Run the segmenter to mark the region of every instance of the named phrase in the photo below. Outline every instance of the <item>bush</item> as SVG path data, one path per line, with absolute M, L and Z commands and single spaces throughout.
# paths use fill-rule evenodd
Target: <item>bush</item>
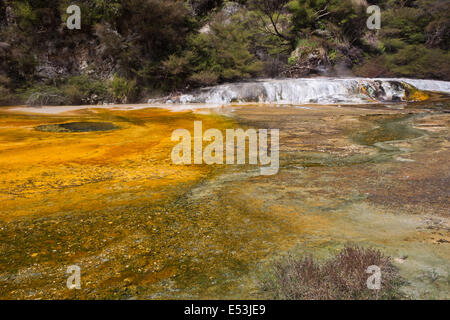
M 308 33 L 313 30 L 323 30 L 332 25 L 334 29 L 338 31 L 339 35 L 352 42 L 358 40 L 364 32 L 366 20 L 365 7 L 350 0 L 296 0 L 289 3 L 290 10 L 292 13 L 292 22 L 296 31 L 302 33 Z
M 84 96 L 82 90 L 80 90 L 80 88 L 75 85 L 67 85 L 63 87 L 62 91 L 65 97 L 66 104 L 77 105 L 82 104 L 84 99 L 87 96 Z
M 399 49 L 401 49 L 405 47 L 407 45 L 400 39 L 392 38 L 394 39 L 389 38 L 388 39 L 384 39 L 382 43 L 383 43 L 383 47 L 384 47 L 386 51 L 391 52 L 395 52 Z
M 403 7 L 401 8 L 395 8 L 387 10 L 383 13 L 383 28 L 380 30 L 381 36 L 387 38 L 391 37 L 404 39 L 405 42 L 412 44 L 424 43 L 425 39 L 423 35 L 423 31 L 432 18 L 422 12 L 424 11 L 419 8 Z
M 386 56 L 382 56 L 372 57 L 365 60 L 362 64 L 358 65 L 353 68 L 353 72 L 358 76 L 371 78 L 395 76 L 395 74 L 389 70 L 386 59 Z
M 34 25 L 36 25 L 39 21 L 36 11 L 34 11 L 32 6 L 27 2 L 16 2 L 13 7 L 14 13 L 17 18 L 19 26 L 23 29 L 27 29 L 28 30 L 32 29 Z
M 410 77 L 426 79 L 431 79 L 450 80 L 450 66 L 448 62 L 450 59 L 450 53 L 447 52 L 440 49 L 429 49 L 422 45 L 411 45 L 397 51 L 399 52 L 387 56 L 387 64 L 389 68 L 395 75 L 403 77 Z
M 399 291 L 400 286 L 404 283 L 390 259 L 377 250 L 354 247 L 346 247 L 332 259 L 320 264 L 310 257 L 295 258 L 291 256 L 282 261 L 275 263 L 272 274 L 261 282 L 261 288 L 272 295 L 276 299 L 301 300 L 355 300 L 378 299 L 397 299 L 402 297 Z M 367 280 L 371 274 L 366 273 L 367 267 L 377 265 L 382 271 L 382 286 L 380 290 L 371 290 L 367 288 Z
M 121 103 L 125 103 L 134 102 L 137 98 L 138 92 L 135 80 L 128 80 L 119 76 L 115 76 L 109 84 L 110 89 L 115 100 L 115 102 Z
M 23 98 L 27 105 L 35 106 L 50 105 L 64 105 L 69 104 L 67 98 L 62 90 L 56 87 L 42 84 L 38 84 L 27 89 L 23 94 Z
M 58 7 L 62 23 L 66 23 L 67 20 L 70 15 L 66 11 L 70 5 L 75 4 L 79 6 L 82 13 L 82 20 L 81 27 L 83 32 L 90 32 L 92 27 L 96 24 L 103 21 L 107 21 L 113 24 L 119 18 L 122 11 L 121 0 L 79 0 L 75 3 L 70 0 L 59 0 L 60 4 Z M 53 2 L 50 6 L 54 5 Z
M 36 84 L 24 90 L 21 95 L 26 104 L 31 105 L 65 105 L 94 104 L 108 100 L 110 96 L 107 86 L 101 81 L 92 79 L 86 76 L 76 76 L 65 79 L 57 85 L 41 84 Z
M 219 22 L 213 23 L 210 27 L 212 32 L 205 34 L 198 34 L 189 38 L 189 49 L 184 51 L 179 55 L 171 55 L 163 64 L 164 73 L 167 74 L 165 80 L 171 82 L 173 87 L 177 87 L 179 83 L 184 83 L 187 79 L 190 84 L 195 86 L 204 85 L 210 85 L 219 82 L 240 80 L 250 78 L 259 74 L 263 68 L 263 64 L 250 50 L 250 46 L 252 34 L 243 24 L 235 21 L 235 23 L 223 23 Z
M 192 41 L 193 48 L 191 61 L 195 72 L 210 71 L 216 73 L 221 81 L 227 81 L 245 79 L 256 75 L 262 68 L 262 64 L 249 50 L 249 42 L 250 34 L 240 24 L 231 24 L 224 25 L 216 24 L 211 26 L 212 34 L 201 34 L 195 37 Z
M 223 0 L 189 0 L 189 2 L 193 10 L 196 14 L 201 16 L 205 15 L 210 11 L 219 6 L 223 4 Z
M 126 79 L 135 79 L 140 91 L 151 90 L 168 91 L 231 81 L 237 81 L 262 75 L 272 77 L 284 76 L 287 69 L 290 75 L 299 76 L 317 72 L 333 65 L 351 66 L 359 63 L 364 55 L 377 55 L 382 58 L 367 59 L 363 65 L 357 67 L 359 74 L 385 75 L 449 79 L 448 49 L 450 45 L 449 16 L 450 1 L 434 0 L 410 0 L 406 1 L 380 0 L 373 2 L 383 8 L 382 29 L 375 31 L 366 28 L 366 0 L 184 0 L 78 0 L 82 15 L 82 30 L 68 30 L 65 25 L 68 15 L 66 10 L 73 0 L 17 0 L 13 1 L 0 1 L 0 72 L 12 80 L 11 85 L 3 86 L 13 92 L 39 81 L 56 80 L 60 93 L 71 103 L 83 103 L 88 95 L 98 96 L 85 102 L 105 101 L 104 96 L 118 101 L 136 99 L 137 93 L 133 90 L 123 93 L 131 87 L 120 80 L 110 88 L 87 90 L 82 83 L 70 84 L 61 81 L 60 70 L 66 78 L 79 72 L 79 60 L 71 57 L 79 54 L 88 62 L 93 79 L 117 73 Z M 289 70 L 301 70 L 295 74 Z
M 201 71 L 198 73 L 196 73 L 190 76 L 189 81 L 195 85 L 198 86 L 211 86 L 217 84 L 219 76 L 216 73 L 208 71 Z
M 18 97 L 15 96 L 9 89 L 4 86 L 0 84 L 0 106 L 4 106 L 13 104 L 19 102 Z
M 106 85 L 102 81 L 98 80 L 92 79 L 86 76 L 75 76 L 66 80 L 66 84 L 62 85 L 62 89 L 65 94 L 68 104 L 92 103 L 96 103 L 100 101 L 104 101 L 108 99 L 108 90 Z
M 403 77 L 414 78 L 431 79 L 450 80 L 450 66 L 448 62 L 450 59 L 450 53 L 440 49 L 431 49 L 427 48 L 423 45 L 406 45 L 394 53 L 386 54 L 379 56 L 367 58 L 363 63 L 353 68 L 353 70 L 358 76 L 369 77 Z

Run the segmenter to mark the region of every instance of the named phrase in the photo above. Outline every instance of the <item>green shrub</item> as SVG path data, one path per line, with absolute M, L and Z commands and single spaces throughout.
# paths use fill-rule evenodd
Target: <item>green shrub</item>
M 116 75 L 109 83 L 109 87 L 115 100 L 115 102 L 124 103 L 134 102 L 137 99 L 138 91 L 135 80 L 128 80 L 124 78 L 120 77 Z
M 344 37 L 351 42 L 360 39 L 365 29 L 366 18 L 367 19 L 364 6 L 355 4 L 355 1 L 349 0 L 294 0 L 288 5 L 292 14 L 292 22 L 294 26 L 294 31 L 302 33 L 308 33 L 314 30 L 322 30 L 328 28 L 331 24 L 334 30 L 339 31 L 340 36 Z
M 74 51 L 87 53 L 93 75 L 91 81 L 86 77 L 79 81 L 54 77 L 53 81 L 57 81 L 58 96 L 62 95 L 70 104 L 93 103 L 97 101 L 135 101 L 139 93 L 149 90 L 167 91 L 251 78 L 261 75 L 275 77 L 282 75 L 290 65 L 307 66 L 312 62 L 305 58 L 310 54 L 319 57 L 317 64 L 362 63 L 354 68 L 360 74 L 391 75 L 448 79 L 449 20 L 450 1 L 432 0 L 396 1 L 392 0 L 377 0 L 375 4 L 383 8 L 382 29 L 375 32 L 366 28 L 367 14 L 364 0 L 239 0 L 238 11 L 230 17 L 230 10 L 221 10 L 230 3 L 220 0 L 82 0 L 11 0 L 0 2 L 0 58 L 0 72 L 12 80 L 11 85 L 2 85 L 13 93 L 38 81 L 37 67 L 48 57 L 50 65 L 60 70 L 77 70 L 77 60 L 69 57 Z M 66 10 L 70 4 L 78 4 L 82 13 L 81 31 L 69 30 L 64 25 L 68 17 Z M 112 70 L 121 75 L 122 79 L 111 85 L 96 83 L 99 75 Z M 14 23 L 10 24 L 5 7 L 13 8 Z M 206 22 L 210 28 L 208 32 L 197 32 Z M 134 87 L 126 83 L 134 81 L 125 79 L 136 79 Z M 55 98 L 48 97 L 42 100 L 52 102 Z M 364 54 L 374 56 L 363 61 Z
M 421 45 L 411 45 L 401 49 L 397 53 L 387 56 L 387 65 L 392 72 L 398 76 L 405 77 L 413 77 L 428 79 L 433 79 L 450 80 L 450 66 L 448 62 L 450 61 L 450 53 L 439 49 L 429 49 Z
M 36 11 L 33 8 L 28 1 L 17 1 L 14 5 L 13 7 L 14 13 L 17 18 L 19 26 L 23 29 L 29 30 L 33 28 L 39 21 Z
M 66 23 L 69 16 L 66 11 L 70 5 L 75 4 L 79 6 L 82 14 L 82 21 L 81 25 L 82 31 L 89 32 L 94 25 L 103 21 L 107 21 L 112 24 L 115 25 L 116 20 L 119 18 L 122 13 L 122 6 L 120 0 L 79 0 L 75 2 L 70 0 L 60 0 L 59 10 L 61 18 L 61 23 Z
M 110 95 L 106 86 L 103 81 L 92 79 L 86 76 L 75 76 L 63 80 L 55 85 L 38 83 L 33 85 L 22 91 L 21 96 L 26 103 L 30 105 L 68 105 L 89 104 L 93 104 L 110 99 Z
M 108 89 L 104 82 L 100 80 L 91 79 L 87 76 L 83 75 L 81 76 L 76 76 L 65 79 L 59 87 L 62 93 L 67 104 L 71 105 L 84 104 L 94 104 L 99 102 L 108 100 L 109 96 Z
M 364 62 L 358 65 L 354 66 L 353 71 L 357 76 L 373 78 L 395 76 L 395 75 L 389 68 L 385 55 L 381 55 L 383 56 L 378 56 L 366 58 Z
M 63 92 L 65 98 L 66 104 L 72 105 L 76 105 L 83 104 L 83 101 L 84 103 L 86 97 L 83 93 L 81 89 L 75 85 L 67 85 L 62 88 L 62 94 Z
M 197 73 L 195 73 L 189 77 L 189 81 L 197 86 L 210 86 L 215 85 L 218 83 L 218 79 L 219 77 L 216 73 L 205 70 L 206 71 L 201 71 Z
M 289 57 L 288 60 L 288 64 L 291 65 L 291 66 L 296 64 L 298 60 L 298 56 L 293 55 Z
M 400 39 L 392 38 L 394 39 L 389 38 L 387 39 L 383 39 L 382 43 L 384 48 L 385 48 L 385 51 L 390 52 L 395 52 L 399 49 L 401 49 L 405 47 L 407 45 Z
M 164 71 L 167 75 L 166 79 L 170 79 L 175 88 L 179 82 L 187 81 L 194 85 L 208 85 L 226 81 L 232 81 L 250 78 L 256 76 L 263 69 L 263 65 L 251 51 L 250 53 L 251 33 L 242 23 L 215 23 L 211 25 L 211 33 L 193 35 L 189 40 L 189 49 L 182 52 L 181 55 L 171 56 L 163 63 Z
M 425 39 L 423 35 L 423 32 L 425 28 L 431 20 L 431 16 L 425 14 L 421 8 L 406 7 L 388 9 L 383 12 L 383 26 L 381 30 L 381 36 L 384 38 L 394 37 L 392 38 L 401 38 L 406 42 L 411 44 L 424 43 Z
M 221 81 L 226 81 L 244 79 L 257 75 L 262 69 L 262 63 L 249 51 L 250 37 L 251 33 L 240 24 L 228 23 L 230 24 L 214 24 L 211 26 L 212 34 L 200 35 L 193 41 L 194 49 L 194 53 L 198 53 L 198 56 L 192 59 L 198 61 L 197 71 L 211 70 L 213 72 L 217 73 Z M 205 61 L 200 61 L 201 58 L 206 58 Z
M 71 77 L 67 79 L 67 84 L 70 85 L 78 87 L 81 91 L 83 95 L 98 94 L 96 95 L 102 96 L 106 96 L 107 92 L 107 88 L 103 81 L 93 79 L 87 76 L 83 75 L 84 76 L 77 76 Z
M 66 105 L 70 103 L 64 93 L 61 89 L 56 87 L 43 84 L 37 84 L 25 90 L 22 94 L 23 99 L 27 105 L 35 106 L 50 105 Z
M 188 52 L 184 56 L 174 55 L 169 56 L 169 58 L 163 62 L 163 67 L 166 77 L 165 81 L 173 88 L 177 88 L 181 87 L 183 83 L 185 83 L 187 77 L 188 77 L 191 70 L 190 61 L 191 58 Z
M 431 79 L 450 80 L 450 66 L 448 62 L 450 59 L 450 53 L 440 49 L 431 49 L 421 45 L 405 45 L 396 52 L 367 58 L 363 63 L 354 67 L 353 70 L 358 76 L 369 77 L 401 77 Z

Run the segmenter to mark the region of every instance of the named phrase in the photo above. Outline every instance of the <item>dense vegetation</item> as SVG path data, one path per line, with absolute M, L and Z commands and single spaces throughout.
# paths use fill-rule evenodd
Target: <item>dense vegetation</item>
M 68 104 L 139 101 L 150 96 L 224 82 L 257 77 L 296 77 L 316 74 L 339 75 L 356 75 L 372 77 L 398 76 L 449 80 L 450 2 L 445 0 L 379 0 L 375 1 L 355 0 L 244 0 L 237 1 L 204 0 L 8 0 L 0 2 L 0 104 L 27 102 L 31 104 Z M 369 4 L 376 4 L 382 8 L 382 26 L 380 30 L 370 30 L 365 26 L 368 15 L 366 9 Z M 66 26 L 68 15 L 65 10 L 72 3 L 81 7 L 81 30 L 69 30 Z

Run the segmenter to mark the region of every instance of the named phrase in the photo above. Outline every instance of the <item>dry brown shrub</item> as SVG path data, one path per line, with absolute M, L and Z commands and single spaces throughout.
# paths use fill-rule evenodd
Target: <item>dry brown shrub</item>
M 392 265 L 390 257 L 384 255 L 376 249 L 355 247 L 348 246 L 343 249 L 334 257 L 321 264 L 316 261 L 310 256 L 298 258 L 290 256 L 274 264 L 272 272 L 261 281 L 262 290 L 267 291 L 274 299 L 299 300 L 363 300 L 398 299 L 402 297 L 399 291 L 400 286 L 404 283 L 395 266 Z M 378 266 L 381 270 L 381 290 L 370 290 L 367 286 L 367 280 L 370 276 L 367 272 L 368 266 Z

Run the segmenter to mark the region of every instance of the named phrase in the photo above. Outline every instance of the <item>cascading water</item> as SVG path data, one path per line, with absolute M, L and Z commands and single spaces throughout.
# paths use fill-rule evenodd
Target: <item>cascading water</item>
M 177 103 L 185 104 L 194 103 L 222 104 L 251 102 L 262 103 L 289 104 L 354 104 L 383 101 L 402 101 L 407 100 L 407 92 L 413 89 L 441 92 L 450 94 L 450 82 L 430 80 L 402 79 L 382 79 L 348 78 L 335 79 L 331 78 L 307 78 L 303 79 L 261 80 L 250 82 L 245 82 L 219 85 L 219 86 L 204 88 L 192 93 L 155 100 L 149 100 L 150 103 L 156 102 Z

